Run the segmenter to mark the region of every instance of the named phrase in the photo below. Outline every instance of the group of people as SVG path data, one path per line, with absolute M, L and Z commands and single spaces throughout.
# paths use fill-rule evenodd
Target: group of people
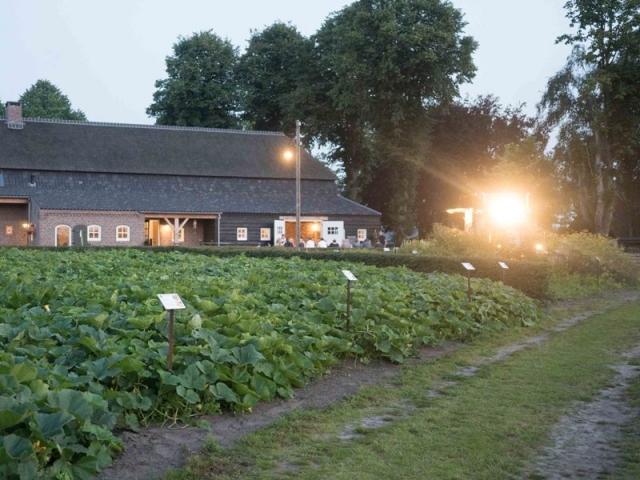
M 299 238 L 298 246 L 302 248 L 366 248 L 379 247 L 384 248 L 386 245 L 386 237 L 381 233 L 376 240 L 375 246 L 369 238 L 361 241 L 357 241 L 352 244 L 348 238 L 344 238 L 341 243 L 338 243 L 336 239 L 333 239 L 331 243 L 328 244 L 323 237 L 316 243 L 310 236 L 306 242 L 303 238 Z M 287 238 L 283 235 L 275 241 L 275 246 L 294 247 L 295 245 L 293 238 Z

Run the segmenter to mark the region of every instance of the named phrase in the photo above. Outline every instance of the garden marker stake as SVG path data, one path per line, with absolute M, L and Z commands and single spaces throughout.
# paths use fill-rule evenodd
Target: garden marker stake
M 465 269 L 467 272 L 468 287 L 467 292 L 467 300 L 470 304 L 471 298 L 471 285 L 470 281 L 471 275 L 471 271 L 475 271 L 475 268 L 471 263 L 463 262 L 462 265 Z
M 173 361 L 173 353 L 174 331 L 174 310 L 169 310 L 169 332 L 168 330 L 169 345 L 167 359 L 167 368 L 169 372 L 173 371 L 172 365 Z
M 174 330 L 174 310 L 179 309 L 185 309 L 186 307 L 178 294 L 157 294 L 165 310 L 169 312 L 168 340 L 169 340 L 167 359 L 168 371 L 172 372 L 173 356 Z
M 350 329 L 351 304 L 351 281 L 357 281 L 357 279 L 351 271 L 347 270 L 342 270 L 342 274 L 343 273 L 347 279 L 347 310 L 346 329 L 347 333 Z
M 498 262 L 498 264 L 501 268 L 502 278 L 502 282 L 505 286 L 506 285 L 506 281 L 505 276 L 506 276 L 506 272 L 509 268 L 507 264 L 504 262 Z

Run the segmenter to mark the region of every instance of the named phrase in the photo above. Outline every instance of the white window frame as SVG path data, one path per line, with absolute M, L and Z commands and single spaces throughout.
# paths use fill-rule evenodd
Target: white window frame
M 335 236 L 339 235 L 339 227 L 334 226 L 330 226 L 326 228 L 329 236 Z
M 118 225 L 116 228 L 116 242 L 129 242 L 130 240 L 130 227 L 127 225 Z M 121 228 L 122 230 L 122 236 L 121 233 Z
M 245 227 L 238 227 L 237 230 L 237 241 L 247 241 L 248 239 L 248 229 Z
M 367 230 L 365 229 L 357 229 L 357 240 L 361 242 L 365 241 L 367 238 Z
M 87 241 L 90 242 L 97 242 L 101 241 L 101 226 L 97 225 L 88 225 L 87 228 Z M 93 228 L 94 232 L 91 232 Z
M 269 228 L 261 228 L 260 231 L 260 237 L 261 241 L 270 241 L 271 239 L 271 229 Z

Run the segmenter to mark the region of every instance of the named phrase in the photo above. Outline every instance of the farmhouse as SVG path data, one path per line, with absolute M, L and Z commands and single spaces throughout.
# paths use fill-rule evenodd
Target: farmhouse
M 7 102 L 5 119 L 0 118 L 0 245 L 68 246 L 73 245 L 127 246 L 206 245 L 267 245 L 283 235 L 295 238 L 295 162 L 284 160 L 284 152 L 293 146 L 293 141 L 281 133 L 195 128 L 116 124 L 23 118 L 20 102 Z M 341 241 L 345 237 L 363 239 L 373 235 L 380 225 L 380 213 L 339 195 L 334 173 L 308 153 L 301 151 L 301 231 L 303 237 Z

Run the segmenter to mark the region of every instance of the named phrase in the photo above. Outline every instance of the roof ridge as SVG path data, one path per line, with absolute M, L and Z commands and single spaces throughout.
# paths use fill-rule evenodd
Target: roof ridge
M 23 117 L 24 122 L 48 123 L 69 124 L 92 126 L 103 126 L 123 128 L 139 128 L 165 130 L 188 131 L 193 131 L 217 133 L 232 133 L 236 134 L 286 136 L 283 132 L 251 130 L 223 129 L 219 128 L 194 127 L 163 125 L 131 124 L 112 122 L 99 122 L 76 120 L 55 119 L 35 117 Z M 6 116 L 0 116 L 0 120 L 6 120 Z

